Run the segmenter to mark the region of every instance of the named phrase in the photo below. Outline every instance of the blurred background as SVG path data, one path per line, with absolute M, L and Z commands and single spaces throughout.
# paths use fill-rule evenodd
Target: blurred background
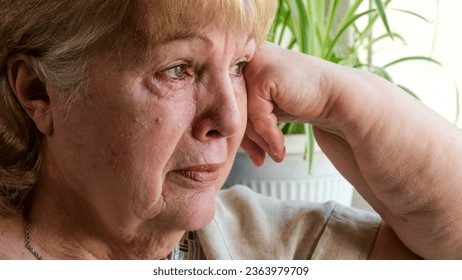
M 405 44 L 397 40 L 384 42 L 374 45 L 373 55 L 372 59 L 374 63 L 380 65 L 398 57 L 409 55 L 415 55 L 430 56 L 441 63 L 443 67 L 423 61 L 413 61 L 398 64 L 388 69 L 396 82 L 404 84 L 418 94 L 422 102 L 436 111 L 452 122 L 456 122 L 457 112 L 457 105 L 462 105 L 455 94 L 455 86 L 462 86 L 462 1 L 452 0 L 393 0 L 388 7 L 387 17 L 391 30 L 399 32 L 405 40 Z M 426 19 L 425 20 L 395 10 L 403 10 L 412 11 Z M 373 33 L 380 34 L 384 32 L 383 25 L 376 25 Z M 456 124 L 462 125 L 459 117 Z

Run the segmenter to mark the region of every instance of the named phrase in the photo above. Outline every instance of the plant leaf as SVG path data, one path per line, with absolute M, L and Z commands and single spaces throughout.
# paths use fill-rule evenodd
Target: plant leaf
M 366 11 L 361 13 L 354 16 L 348 20 L 341 26 L 340 27 L 329 46 L 329 47 L 325 53 L 322 57 L 323 59 L 327 59 L 331 56 L 335 46 L 342 35 L 347 29 L 355 23 L 355 21 L 362 17 L 371 13 L 375 12 L 375 10 L 368 10 Z
M 385 11 L 384 5 L 381 0 L 374 0 L 377 9 L 387 32 L 391 39 L 392 38 L 393 40 L 393 35 L 390 29 Z
M 306 134 L 307 139 L 305 148 L 305 152 L 304 154 L 307 160 L 308 166 L 308 173 L 311 175 L 314 158 L 315 139 L 314 136 L 313 128 L 311 124 L 304 124 L 305 136 Z
M 369 45 L 373 45 L 379 41 L 383 40 L 387 38 L 390 38 L 388 34 L 388 32 L 370 40 Z M 398 39 L 403 45 L 407 45 L 406 41 L 405 40 L 403 36 L 398 33 L 394 32 L 392 32 L 393 36 L 394 39 Z
M 416 95 L 413 91 L 406 87 L 400 84 L 397 84 L 398 88 L 399 87 L 412 96 L 418 100 L 421 101 L 417 94 Z
M 383 66 L 383 68 L 387 68 L 394 65 L 404 62 L 408 61 L 412 61 L 419 60 L 431 62 L 436 64 L 440 66 L 443 66 L 440 62 L 430 57 L 424 56 L 407 56 L 409 57 L 404 57 L 390 62 Z
M 397 9 L 391 9 L 395 11 L 404 13 L 409 14 L 429 23 L 433 23 L 433 21 L 428 19 L 417 13 L 409 10 Z

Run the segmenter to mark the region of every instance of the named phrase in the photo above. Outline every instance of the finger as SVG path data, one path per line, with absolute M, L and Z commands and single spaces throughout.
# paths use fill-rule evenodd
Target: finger
M 271 149 L 268 143 L 256 132 L 252 122 L 248 122 L 246 129 L 245 135 L 254 143 L 259 146 L 260 149 L 267 153 L 270 153 Z
M 277 117 L 273 114 L 267 114 L 269 115 L 264 115 L 249 121 L 247 130 L 246 132 L 247 136 L 260 146 L 263 149 L 277 162 L 282 161 L 285 155 L 284 137 L 280 129 L 277 125 Z
M 254 142 L 246 135 L 245 135 L 241 143 L 241 148 L 248 154 L 254 165 L 258 167 L 262 165 L 263 165 L 264 161 L 265 161 L 266 153 L 259 145 Z
M 281 156 L 284 150 L 284 138 L 281 131 L 277 125 L 278 121 L 276 116 L 273 112 L 274 108 L 274 104 L 270 101 L 266 100 L 254 93 L 248 97 L 248 136 L 262 148 L 271 156 L 279 161 L 282 160 Z
M 271 147 L 269 142 L 256 131 L 252 123 L 250 121 L 247 126 L 246 132 L 246 136 L 256 144 L 262 149 L 269 154 L 272 159 L 276 162 L 280 162 L 284 159 L 285 155 L 284 138 L 279 128 L 276 126 L 277 127 L 274 131 L 276 135 L 280 135 L 282 136 L 282 140 L 278 141 L 278 145 L 282 147 L 281 149 L 279 146 L 277 152 L 274 152 L 275 149 Z

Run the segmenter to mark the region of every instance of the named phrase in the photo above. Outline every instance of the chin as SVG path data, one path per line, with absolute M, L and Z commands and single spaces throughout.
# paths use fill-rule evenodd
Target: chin
M 215 189 L 210 191 L 199 192 L 192 195 L 180 203 L 176 203 L 175 209 L 172 209 L 172 216 L 165 222 L 171 226 L 175 227 L 175 228 L 187 231 L 193 231 L 201 229 L 208 225 L 211 221 L 215 213 L 216 205 L 216 193 Z

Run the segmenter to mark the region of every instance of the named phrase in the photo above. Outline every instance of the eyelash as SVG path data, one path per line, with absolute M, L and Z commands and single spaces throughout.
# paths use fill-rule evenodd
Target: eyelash
M 193 76 L 195 72 L 191 71 L 191 66 L 185 63 L 183 63 L 171 67 L 166 69 L 160 72 L 165 76 L 173 80 L 182 80 L 186 78 L 185 76 Z M 247 64 L 248 62 L 245 60 L 241 61 L 239 61 L 232 66 L 230 72 L 231 75 L 238 77 L 242 76 L 242 72 L 244 68 Z

